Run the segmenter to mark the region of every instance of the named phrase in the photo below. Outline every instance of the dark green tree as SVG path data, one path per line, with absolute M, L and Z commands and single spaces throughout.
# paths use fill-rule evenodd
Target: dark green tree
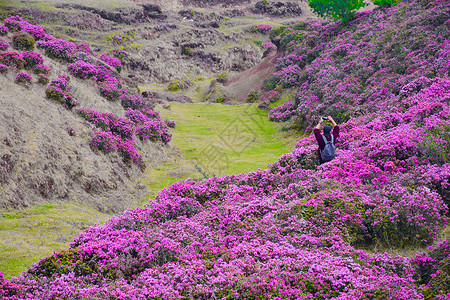
M 399 4 L 402 1 L 400 0 L 372 0 L 373 4 L 374 4 L 381 7 L 390 7 L 390 6 Z
M 335 20 L 341 20 L 345 22 L 351 20 L 357 10 L 367 5 L 363 0 L 308 0 L 309 5 L 313 11 L 315 13 L 322 17 L 331 17 Z

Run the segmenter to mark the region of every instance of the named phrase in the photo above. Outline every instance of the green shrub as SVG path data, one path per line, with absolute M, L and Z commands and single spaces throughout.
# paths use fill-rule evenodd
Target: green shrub
M 182 51 L 183 56 L 184 55 L 188 55 L 188 56 L 192 54 L 192 52 L 191 48 L 185 47 L 184 47 Z
M 179 91 L 181 88 L 181 82 L 179 80 L 175 80 L 171 82 L 170 82 L 168 86 L 168 90 L 171 91 Z
M 400 0 L 372 0 L 373 4 L 382 7 L 390 7 L 390 6 L 399 4 L 402 1 Z
M 37 75 L 38 77 L 38 83 L 45 85 L 49 83 L 49 78 L 44 74 L 39 74 Z
M 259 96 L 258 91 L 257 91 L 253 89 L 252 89 L 248 95 L 246 102 L 249 103 L 254 103 L 258 101 L 259 100 Z
M 21 31 L 13 35 L 12 40 L 14 49 L 25 50 L 33 50 L 35 46 L 35 40 L 29 33 Z
M 339 19 L 345 22 L 351 20 L 355 12 L 359 9 L 367 5 L 363 0 L 308 0 L 308 3 L 312 10 L 321 17 L 331 17 L 335 20 Z M 379 0 L 382 1 L 388 1 L 386 0 Z
M 273 75 L 264 80 L 263 86 L 263 90 L 264 90 L 268 91 L 273 90 L 277 87 L 280 82 L 281 78 L 277 76 Z

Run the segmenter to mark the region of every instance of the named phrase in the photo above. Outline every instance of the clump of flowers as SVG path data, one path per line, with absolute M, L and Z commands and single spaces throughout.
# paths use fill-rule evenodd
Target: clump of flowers
M 103 54 L 100 57 L 100 59 L 109 65 L 113 67 L 120 73 L 122 69 L 122 63 L 119 59 L 112 57 L 107 56 L 109 55 Z
M 276 48 L 276 47 L 272 42 L 268 41 L 264 42 L 261 46 L 263 49 Z
M 0 63 L 1 63 L 10 67 L 14 67 L 18 69 L 22 69 L 24 65 L 24 61 L 22 55 L 15 51 L 11 51 L 7 52 L 0 52 Z
M 41 26 L 37 25 L 30 24 L 29 22 L 22 22 L 21 24 L 22 28 L 21 30 L 28 33 L 36 40 L 40 40 L 44 39 L 46 35 L 44 30 Z
M 51 36 L 45 36 L 44 39 L 37 42 L 37 46 L 44 49 L 47 55 L 53 58 L 62 60 L 68 62 L 74 62 L 75 56 L 79 53 L 89 54 L 92 51 L 84 44 L 80 44 L 68 41 L 61 39 L 57 39 Z
M 3 51 L 9 48 L 9 42 L 3 39 L 0 39 L 0 50 Z
M 258 91 L 257 91 L 253 89 L 249 92 L 249 93 L 247 97 L 247 98 L 246 102 L 249 103 L 253 103 L 258 101 L 259 99 L 259 95 Z
M 24 85 L 28 86 L 32 84 L 32 78 L 30 74 L 26 72 L 21 72 L 17 74 L 15 78 L 15 83 L 22 85 Z
M 99 131 L 95 132 L 91 139 L 90 140 L 90 144 L 92 148 L 96 149 L 105 153 L 108 153 L 117 150 L 117 139 L 111 132 L 107 132 L 99 130 Z
M 110 101 L 117 101 L 123 93 L 123 90 L 122 90 L 114 83 L 105 82 L 98 85 L 100 95 Z
M 267 24 L 259 24 L 258 27 L 258 31 L 261 33 L 265 34 L 269 32 L 272 28 L 272 26 Z
M 8 30 L 12 32 L 19 31 L 22 29 L 22 25 L 23 21 L 22 17 L 18 16 L 10 16 L 4 20 L 4 26 L 9 29 Z
M 177 125 L 175 120 L 167 120 L 165 121 L 168 127 L 171 128 L 175 128 L 176 126 Z
M 0 26 L 0 36 L 4 36 L 8 34 L 9 30 L 8 27 L 4 26 Z
M 12 40 L 13 46 L 15 49 L 22 50 L 33 50 L 35 46 L 35 39 L 29 33 L 21 31 L 21 32 L 16 33 L 12 36 Z
M 38 53 L 31 51 L 25 51 L 21 53 L 24 64 L 25 69 L 31 69 L 38 65 L 42 65 L 43 61 L 43 59 L 40 53 Z
M 42 64 L 38 64 L 33 67 L 32 70 L 35 74 L 40 74 L 49 75 L 52 69 L 50 66 L 46 65 L 41 63 Z
M 114 77 L 113 78 L 106 68 L 97 66 L 90 63 L 80 60 L 76 62 L 67 66 L 67 70 L 68 70 L 70 74 L 81 79 L 91 79 L 91 78 L 97 82 L 118 82 Z
M 66 78 L 62 77 L 57 78 L 52 80 L 46 90 L 46 94 L 47 98 L 60 102 L 68 109 L 72 109 L 74 107 L 80 105 L 77 99 L 73 97 L 70 93 L 70 89 Z
M 3 64 L 0 64 L 0 73 L 4 73 L 3 74 L 7 73 L 9 68 L 7 68 L 9 67 Z
M 37 82 L 43 85 L 49 84 L 50 80 L 47 75 L 43 74 L 37 74 L 38 80 L 37 78 Z

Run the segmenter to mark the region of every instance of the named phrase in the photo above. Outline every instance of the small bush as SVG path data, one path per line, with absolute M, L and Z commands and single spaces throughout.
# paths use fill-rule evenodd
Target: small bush
M 31 69 L 34 67 L 43 63 L 43 59 L 41 55 L 41 54 L 31 51 L 24 51 L 22 54 L 22 58 L 24 61 L 24 65 L 25 69 Z
M 101 130 L 96 132 L 93 136 L 90 141 L 90 146 L 94 149 L 98 150 L 104 153 L 108 153 L 117 149 L 117 138 L 110 132 L 106 132 Z
M 261 33 L 265 34 L 269 32 L 272 28 L 272 26 L 271 25 L 263 24 L 259 24 L 258 27 L 258 31 Z
M 35 66 L 34 66 L 32 70 L 35 74 L 38 74 L 49 75 L 49 74 L 52 69 L 52 68 L 44 64 L 39 64 Z
M 44 74 L 40 74 L 36 75 L 38 76 L 37 82 L 41 84 L 45 85 L 49 83 L 49 79 L 48 76 L 47 76 Z
M 23 85 L 30 85 L 32 84 L 32 80 L 31 75 L 26 72 L 20 72 L 22 73 L 18 73 L 15 79 L 15 83 Z
M 66 79 L 64 78 L 55 78 L 57 79 L 53 79 L 50 83 L 50 86 L 58 87 L 59 88 L 63 91 L 68 91 L 69 89 L 69 87 Z
M 76 136 L 76 133 L 75 129 L 71 126 L 67 126 L 66 130 L 70 137 L 71 136 Z
M 50 85 L 46 90 L 45 92 L 48 99 L 51 99 L 62 103 L 65 95 L 64 91 L 60 88 L 59 87 Z
M 21 55 L 17 52 L 13 51 L 8 51 L 10 52 L 6 52 L 0 53 L 0 63 L 6 65 L 10 67 L 14 67 L 18 69 L 22 69 L 24 66 L 24 61 Z
M 110 57 L 107 55 L 104 54 L 100 56 L 100 59 L 110 66 L 113 67 L 120 73 L 122 69 L 122 63 L 119 59 L 111 57 Z
M 0 50 L 2 51 L 6 50 L 9 46 L 9 42 L 5 40 L 1 39 L 0 40 Z
M 23 19 L 19 16 L 10 16 L 4 20 L 4 25 L 9 31 L 13 32 L 20 31 L 22 28 Z
M 249 103 L 254 103 L 258 101 L 259 100 L 259 96 L 258 91 L 257 91 L 253 89 L 252 89 L 248 95 L 247 98 L 246 102 Z
M 9 68 L 9 67 L 3 64 L 0 64 L 0 73 L 7 73 L 7 72 Z
M 29 33 L 35 40 L 40 40 L 44 39 L 46 35 L 44 30 L 41 26 L 37 25 L 33 25 L 28 23 L 29 22 L 26 22 L 22 23 L 22 31 Z
M 64 106 L 68 109 L 72 109 L 74 107 L 79 105 L 79 103 L 77 99 L 71 95 L 69 94 L 65 94 L 62 101 Z
M 119 88 L 118 88 L 116 84 L 109 83 L 105 83 L 98 86 L 100 95 L 110 101 L 116 101 L 119 99 L 123 92 L 124 91 Z
M 70 82 L 70 76 L 66 74 L 61 74 L 57 76 L 59 77 L 57 78 L 61 78 L 64 79 L 67 83 Z
M 168 90 L 171 91 L 179 91 L 181 88 L 181 82 L 177 80 L 170 82 L 168 86 Z
M 4 26 L 0 26 L 0 36 L 4 36 L 8 34 L 9 30 L 8 27 Z
M 176 121 L 174 120 L 166 120 L 166 123 L 169 128 L 175 128 L 176 126 Z
M 35 39 L 29 33 L 21 31 L 13 35 L 12 40 L 13 46 L 15 49 L 22 50 L 33 50 L 35 46 Z

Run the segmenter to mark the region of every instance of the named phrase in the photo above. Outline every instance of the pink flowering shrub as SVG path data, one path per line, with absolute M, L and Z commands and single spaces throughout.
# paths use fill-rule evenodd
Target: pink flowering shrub
M 0 64 L 0 73 L 7 73 L 8 69 L 9 69 L 8 66 L 4 65 L 5 64 Z
M 150 120 L 141 125 L 136 128 L 136 135 L 142 140 L 147 140 L 155 141 L 160 140 L 164 143 L 168 143 L 171 139 L 171 135 L 169 131 L 168 127 L 166 123 L 159 119 L 160 120 Z
M 450 266 L 450 243 L 448 240 L 444 240 L 435 247 L 431 246 L 429 249 L 429 253 L 416 254 L 412 260 L 412 263 L 415 268 L 414 276 L 420 285 L 422 292 L 427 299 L 447 299 L 450 294 L 450 275 L 448 271 Z
M 8 34 L 9 30 L 8 27 L 4 26 L 0 26 L 0 36 L 4 36 Z
M 41 26 L 37 25 L 30 24 L 30 23 L 25 21 L 21 23 L 22 31 L 26 32 L 32 36 L 36 41 L 44 39 L 46 34 L 45 33 L 44 29 Z
M 9 48 L 10 44 L 9 46 L 9 42 L 3 39 L 0 39 L 0 50 L 3 51 Z
M 51 57 L 56 59 L 60 59 L 67 62 L 73 62 L 75 58 L 78 53 L 89 53 L 92 51 L 85 44 L 81 44 L 68 41 L 61 39 L 57 39 L 51 36 L 45 37 L 43 39 L 38 41 L 37 44 L 38 47 L 44 49 L 47 55 Z
M 96 132 L 95 132 L 91 139 L 90 138 L 90 143 L 91 147 L 96 149 L 105 153 L 108 153 L 112 151 L 117 149 L 117 140 L 115 136 L 110 132 L 101 131 L 101 130 Z
M 134 132 L 133 126 L 132 122 L 124 118 L 119 117 L 111 113 L 106 113 L 100 112 L 83 107 L 76 110 L 81 117 L 94 125 L 98 128 L 104 131 L 111 132 L 119 136 L 123 139 L 131 139 Z
M 141 155 L 136 149 L 134 140 L 130 139 L 130 140 L 117 139 L 117 150 L 119 154 L 126 163 L 132 163 L 139 167 L 142 171 L 146 168 L 145 163 Z
M 38 64 L 33 67 L 32 70 L 35 74 L 40 74 L 49 75 L 50 71 L 51 73 L 52 68 L 50 66 L 40 63 L 42 64 Z
M 106 54 L 102 54 L 100 57 L 100 59 L 109 65 L 113 67 L 120 73 L 122 69 L 122 63 L 119 59 L 112 57 L 107 56 Z
M 78 100 L 73 97 L 70 93 L 70 88 L 67 81 L 65 77 L 59 77 L 52 80 L 46 90 L 46 97 L 53 100 L 60 102 L 68 109 L 71 109 L 79 105 Z
M 22 69 L 24 66 L 24 61 L 22 55 L 15 51 L 11 51 L 7 52 L 0 52 L 0 63 L 1 63 L 10 67 L 14 67 L 18 69 Z
M 169 128 L 175 128 L 177 125 L 175 120 L 165 120 L 165 122 Z
M 21 72 L 16 75 L 14 82 L 18 84 L 28 86 L 32 84 L 32 78 L 30 74 L 26 72 Z
M 258 31 L 261 33 L 265 34 L 269 32 L 272 28 L 272 26 L 271 25 L 263 24 L 259 24 L 258 27 Z
M 93 79 L 98 82 L 117 82 L 106 69 L 81 60 L 67 66 L 67 69 L 71 75 L 81 79 Z
M 8 28 L 8 30 L 12 32 L 19 31 L 22 29 L 21 23 L 22 25 L 23 21 L 22 17 L 18 16 L 10 16 L 4 20 L 4 26 Z
M 47 75 L 41 74 L 37 74 L 38 77 L 37 82 L 44 85 L 48 84 L 50 81 L 50 80 Z
M 106 82 L 98 85 L 100 95 L 110 101 L 116 101 L 119 99 L 123 92 L 115 83 L 110 83 Z
M 43 63 L 43 59 L 41 55 L 41 54 L 31 51 L 25 51 L 21 53 L 24 64 L 24 68 L 29 70 L 38 65 L 40 65 Z
M 272 48 L 276 48 L 276 46 L 272 43 L 273 42 L 268 41 L 264 42 L 261 46 L 261 48 L 266 49 Z

